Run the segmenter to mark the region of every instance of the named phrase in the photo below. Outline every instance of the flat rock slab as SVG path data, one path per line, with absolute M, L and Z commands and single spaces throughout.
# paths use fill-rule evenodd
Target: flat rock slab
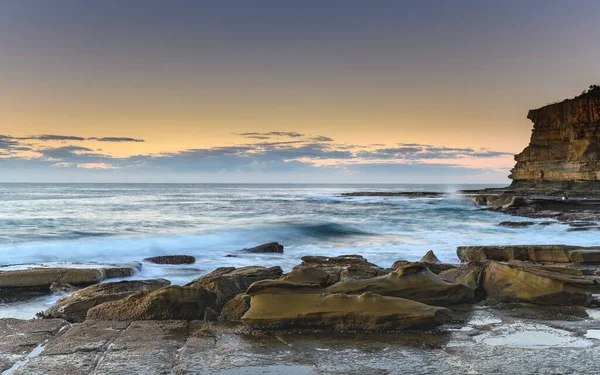
M 503 246 L 461 246 L 457 248 L 457 256 L 462 261 L 483 261 L 487 260 L 502 261 L 511 261 L 515 260 L 522 261 L 530 261 L 536 263 L 569 263 L 574 261 L 571 257 L 571 253 L 578 254 L 582 252 L 597 251 L 591 253 L 579 256 L 575 256 L 576 262 L 595 262 L 598 258 L 597 254 L 600 254 L 600 247 L 586 247 L 562 245 L 505 245 Z
M 196 262 L 196 258 L 194 256 L 184 255 L 168 255 L 166 256 L 157 256 L 143 259 L 146 261 L 157 264 L 169 264 L 173 265 L 186 264 L 192 264 Z
M 457 321 L 440 330 L 419 332 L 359 333 L 329 333 L 302 331 L 270 332 L 250 331 L 242 325 L 217 323 L 173 321 L 95 322 L 67 325 L 62 322 L 5 320 L 0 321 L 1 332 L 18 328 L 50 333 L 55 332 L 42 351 L 13 367 L 9 374 L 28 375 L 107 375 L 111 374 L 178 375 L 248 375 L 252 374 L 281 375 L 395 375 L 406 374 L 427 375 L 504 374 L 545 375 L 568 374 L 583 375 L 597 373 L 597 359 L 600 354 L 600 339 L 589 338 L 590 329 L 597 327 L 600 311 L 588 310 L 594 319 L 565 316 L 563 310 L 541 309 L 527 305 L 516 308 L 512 304 L 503 310 L 493 310 L 483 305 L 457 312 Z M 4 347 L 9 340 L 2 335 L 0 342 Z M 49 325 L 32 329 L 36 324 Z
M 272 334 L 247 334 L 239 329 L 215 329 L 210 325 L 200 322 L 192 322 L 190 326 L 190 336 L 181 351 L 173 370 L 175 374 L 241 374 L 246 373 L 250 374 L 259 373 L 258 368 L 264 370 L 266 374 L 273 373 L 284 373 L 270 371 L 275 368 L 291 370 L 285 374 L 294 374 L 294 367 L 299 366 L 303 368 L 313 368 L 312 364 L 304 359 L 302 353 L 291 348 Z M 251 369 L 247 372 L 241 372 L 244 368 Z
M 54 337 L 48 342 L 42 355 L 70 354 L 80 352 L 99 352 L 105 350 L 129 324 L 128 322 L 110 321 L 87 321 L 83 323 L 74 325 L 61 335 Z
M 10 374 L 15 375 L 87 375 L 92 373 L 101 354 L 102 353 L 94 352 L 89 353 L 81 352 L 71 354 L 44 356 L 38 356 L 30 359 L 20 367 L 19 367 Z
M 31 320 L 5 319 L 0 319 L 0 373 L 10 368 L 16 363 L 22 360 L 37 347 L 43 344 L 60 331 L 64 327 L 68 325 L 66 321 L 59 319 Z
M 55 286 L 71 288 L 74 286 L 86 286 L 99 283 L 105 279 L 129 277 L 134 273 L 135 264 L 117 266 L 96 264 L 74 264 L 60 263 L 55 266 L 45 264 L 35 265 L 20 265 L 4 266 L 0 267 L 0 298 L 20 298 L 31 293 L 31 297 L 37 294 L 49 293 L 53 290 Z

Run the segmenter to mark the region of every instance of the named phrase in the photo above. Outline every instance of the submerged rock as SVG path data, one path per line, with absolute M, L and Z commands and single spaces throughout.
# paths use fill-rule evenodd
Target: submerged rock
M 62 318 L 70 322 L 80 322 L 84 321 L 88 310 L 103 303 L 122 299 L 137 292 L 151 290 L 170 285 L 170 281 L 163 279 L 155 279 L 153 280 L 137 280 L 105 283 L 91 286 L 80 290 L 70 295 L 61 298 L 52 306 L 42 313 L 43 317 L 50 318 Z
M 146 261 L 157 264 L 171 264 L 175 265 L 180 264 L 191 264 L 195 263 L 196 259 L 195 257 L 187 255 L 170 255 L 168 256 L 157 256 L 143 259 Z
M 204 289 L 214 294 L 216 299 L 213 307 L 218 311 L 230 300 L 240 293 L 244 293 L 253 282 L 268 279 L 276 279 L 282 277 L 283 271 L 279 266 L 268 268 L 257 266 L 249 266 L 240 268 L 228 267 L 222 267 L 187 284 L 186 286 Z
M 443 308 L 430 306 L 407 299 L 392 297 L 385 297 L 371 293 L 363 293 L 359 295 L 331 294 L 325 292 L 317 286 L 304 284 L 295 284 L 284 281 L 277 280 L 256 282 L 248 291 L 251 298 L 250 308 L 242 317 L 243 322 L 252 327 L 264 329 L 290 329 L 295 328 L 322 329 L 340 331 L 371 331 L 433 328 L 451 320 L 450 310 Z
M 283 253 L 284 250 L 284 246 L 276 242 L 271 242 L 269 243 L 263 244 L 252 248 L 246 249 L 244 250 L 251 253 Z
M 206 308 L 215 305 L 215 295 L 201 288 L 174 286 L 168 286 L 157 289 L 138 292 L 119 300 L 103 303 L 88 310 L 86 320 L 113 320 L 122 321 L 145 320 L 204 320 Z
M 483 286 L 489 298 L 500 301 L 509 302 L 528 302 L 537 304 L 560 305 L 590 305 L 592 294 L 584 288 L 594 286 L 595 282 L 582 276 L 578 270 L 559 267 L 544 267 L 522 264 L 491 262 L 484 271 Z
M 445 306 L 465 303 L 474 301 L 474 290 L 462 284 L 455 284 L 444 280 L 429 270 L 424 263 L 413 263 L 398 269 L 386 275 L 364 280 L 349 280 L 340 282 L 331 286 L 327 290 L 332 293 L 358 294 L 369 292 L 385 296 L 401 297 L 428 304 L 440 306 Z
M 497 224 L 500 226 L 508 227 L 513 228 L 520 228 L 532 226 L 536 224 L 535 222 L 525 221 L 504 221 Z

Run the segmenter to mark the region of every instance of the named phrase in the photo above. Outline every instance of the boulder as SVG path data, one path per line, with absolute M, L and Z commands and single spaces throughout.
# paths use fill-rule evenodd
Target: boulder
M 463 261 L 481 261 L 490 260 L 507 262 L 515 260 L 522 261 L 560 263 L 567 263 L 571 262 L 570 253 L 574 251 L 589 250 L 600 250 L 599 246 L 586 248 L 578 246 L 556 245 L 509 245 L 507 246 L 462 246 L 457 248 L 457 256 Z
M 438 274 L 444 280 L 454 283 L 460 283 L 474 290 L 480 289 L 481 283 L 481 279 L 485 268 L 488 262 L 470 262 L 464 265 L 443 271 Z
M 58 282 L 55 282 L 50 285 L 49 290 L 53 293 L 58 295 L 62 294 L 71 293 L 73 292 L 78 288 L 71 284 Z
M 52 306 L 42 313 L 43 317 L 48 318 L 62 318 L 70 322 L 80 322 L 84 321 L 88 310 L 91 308 L 106 302 L 120 300 L 137 292 L 151 290 L 170 285 L 170 281 L 163 279 L 157 279 L 153 280 L 136 280 L 105 283 L 91 286 L 80 290 L 70 295 L 61 298 Z
M 365 293 L 358 295 L 332 294 L 325 292 L 317 286 L 304 284 L 295 284 L 279 280 L 274 281 L 262 281 L 256 283 L 247 291 L 251 298 L 250 309 L 242 316 L 242 322 L 254 328 L 267 329 L 294 329 L 298 328 L 341 331 L 379 331 L 409 329 L 429 329 L 440 325 L 451 320 L 450 310 L 443 308 L 430 306 L 403 298 L 385 297 L 370 293 Z
M 72 268 L 33 268 L 29 269 L 0 271 L 0 295 L 8 295 L 17 294 L 24 290 L 31 291 L 49 292 L 51 285 L 55 283 L 62 284 L 69 284 L 77 286 L 96 284 L 105 278 L 105 273 L 102 269 L 80 268 L 82 269 Z
M 112 320 L 123 321 L 146 320 L 204 320 L 206 308 L 215 305 L 215 295 L 201 288 L 174 286 L 168 286 L 157 289 L 138 292 L 119 300 L 103 303 L 88 310 L 86 320 Z
M 429 269 L 429 270 L 435 274 L 439 274 L 444 271 L 456 268 L 458 266 L 454 264 L 442 263 L 438 260 L 438 262 L 426 262 L 422 260 L 418 263 L 424 263 Z M 392 265 L 391 269 L 394 270 L 410 265 L 414 263 L 407 260 L 398 260 Z M 433 259 L 430 257 L 428 257 L 429 252 L 421 259 L 427 259 L 425 258 Z M 431 250 L 430 253 L 437 259 Z
M 175 265 L 182 264 L 191 264 L 195 263 L 196 259 L 195 257 L 187 255 L 170 255 L 166 256 L 157 256 L 143 259 L 146 261 L 151 263 L 160 264 L 171 264 Z
M 250 307 L 250 303 L 251 297 L 245 293 L 241 293 L 226 303 L 222 310 L 219 320 L 224 321 L 240 321 L 242 316 L 247 312 Z
M 579 270 L 555 267 L 543 267 L 525 264 L 503 263 L 493 261 L 484 269 L 483 286 L 489 298 L 499 301 L 508 302 L 525 302 L 549 305 L 590 305 L 592 294 L 584 288 L 595 286 L 595 282 L 582 276 Z
M 328 276 L 327 281 L 320 281 L 319 284 L 323 286 L 331 285 L 341 280 L 361 279 L 370 278 L 386 274 L 389 271 L 369 262 L 360 255 L 344 255 L 336 257 L 316 256 L 305 256 L 301 258 L 302 264 L 295 266 L 289 276 L 300 279 L 308 274 L 315 275 L 322 275 L 323 270 Z M 317 269 L 321 271 L 313 271 Z
M 118 278 L 131 276 L 134 272 L 133 268 L 126 266 L 110 266 L 93 264 L 93 267 L 54 267 L 32 266 L 24 266 L 21 268 L 9 267 L 0 267 L 0 296 L 10 296 L 23 293 L 34 292 L 47 293 L 55 289 L 60 290 L 68 284 L 75 286 L 85 286 L 98 283 L 107 278 Z M 50 288 L 54 283 L 54 288 Z
M 307 268 L 299 268 L 292 271 L 282 276 L 281 280 L 287 281 L 292 283 L 303 284 L 315 284 L 319 285 L 323 287 L 328 286 L 329 274 L 321 268 L 313 267 L 309 267 Z
M 283 253 L 284 250 L 284 246 L 276 242 L 271 242 L 269 243 L 263 244 L 252 248 L 246 249 L 244 250 L 251 253 Z
M 420 261 L 421 262 L 427 263 L 440 264 L 442 263 L 437 257 L 432 250 L 429 250 L 426 254 Z
M 218 321 L 220 313 L 215 310 L 211 307 L 207 307 L 205 310 L 204 319 L 204 321 L 211 322 Z
M 117 278 L 123 278 L 132 276 L 134 273 L 134 267 L 124 266 L 113 266 L 109 267 L 105 267 L 101 269 L 103 270 L 105 275 L 104 279 Z
M 583 249 L 581 250 L 573 250 L 569 252 L 569 258 L 571 262 L 576 263 L 600 263 L 600 250 L 587 250 Z
M 283 272 L 279 266 L 268 268 L 257 266 L 250 266 L 241 268 L 227 267 L 222 267 L 187 284 L 187 286 L 204 289 L 214 294 L 216 298 L 214 307 L 216 311 L 221 311 L 222 307 L 230 300 L 237 295 L 245 292 L 251 284 L 257 281 L 268 279 L 277 279 L 281 277 Z
M 364 280 L 349 280 L 340 282 L 327 288 L 330 293 L 359 294 L 369 292 L 385 296 L 399 297 L 437 306 L 446 306 L 470 302 L 474 301 L 474 290 L 462 284 L 455 284 L 446 281 L 430 271 L 424 263 L 413 263 L 398 269 L 386 275 Z

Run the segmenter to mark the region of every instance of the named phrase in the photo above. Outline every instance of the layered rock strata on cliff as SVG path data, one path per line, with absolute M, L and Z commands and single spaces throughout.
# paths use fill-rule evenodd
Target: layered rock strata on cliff
M 515 156 L 516 164 L 509 177 L 513 180 L 513 187 L 523 187 L 548 184 L 563 185 L 565 189 L 580 182 L 586 185 L 595 185 L 600 178 L 600 98 L 582 95 L 581 97 L 545 106 L 534 110 L 530 110 L 527 117 L 534 123 L 530 144 L 519 154 Z

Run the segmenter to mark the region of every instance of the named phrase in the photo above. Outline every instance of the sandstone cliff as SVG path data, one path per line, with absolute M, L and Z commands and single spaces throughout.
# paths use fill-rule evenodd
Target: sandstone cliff
M 519 154 L 515 156 L 516 164 L 509 177 L 513 180 L 513 187 L 520 187 L 538 185 L 561 184 L 566 187 L 580 183 L 587 185 L 600 185 L 600 98 L 597 94 L 598 88 L 592 85 L 589 91 L 576 98 L 545 106 L 541 108 L 529 111 L 528 117 L 534 124 L 530 144 Z

